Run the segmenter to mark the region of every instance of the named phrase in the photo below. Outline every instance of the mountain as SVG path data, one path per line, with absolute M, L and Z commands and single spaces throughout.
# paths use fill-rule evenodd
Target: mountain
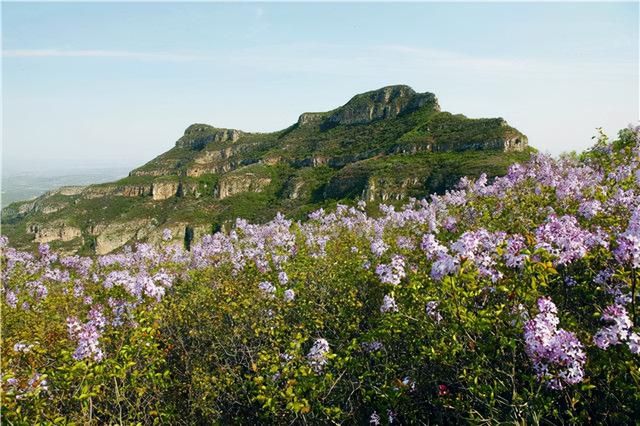
M 105 254 L 135 240 L 158 242 L 165 227 L 188 245 L 193 238 L 225 227 L 238 216 L 253 221 L 266 221 L 280 211 L 289 217 L 302 218 L 316 208 L 359 198 L 374 204 L 378 202 L 392 203 L 411 197 L 419 197 L 449 189 L 462 176 L 478 176 L 482 171 L 492 176 L 503 174 L 510 163 L 527 159 L 531 150 L 525 136 L 501 118 L 473 119 L 441 111 L 435 94 L 417 93 L 409 86 L 387 87 L 357 95 L 342 106 L 331 111 L 302 113 L 295 124 L 283 130 L 271 133 L 253 133 L 201 124 L 190 125 L 171 149 L 129 173 L 129 177 L 110 183 L 59 188 L 31 201 L 13 203 L 2 210 L 2 231 L 15 247 L 26 248 L 45 242 L 67 252 Z

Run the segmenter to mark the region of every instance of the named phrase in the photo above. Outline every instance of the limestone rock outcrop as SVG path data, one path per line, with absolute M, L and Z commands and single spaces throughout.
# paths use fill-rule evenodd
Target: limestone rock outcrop
M 200 149 L 210 143 L 235 142 L 242 136 L 243 132 L 233 129 L 216 128 L 205 124 L 195 124 L 188 127 L 185 131 L 185 135 L 176 142 L 176 147 L 192 149 Z
M 37 243 L 47 243 L 58 240 L 67 242 L 82 236 L 82 232 L 79 228 L 70 225 L 61 220 L 56 221 L 43 224 L 30 224 L 28 228 L 28 232 L 34 235 L 34 241 Z
M 141 239 L 147 236 L 157 223 L 154 219 L 142 219 L 133 221 L 110 223 L 100 229 L 100 233 L 95 237 L 95 252 L 99 255 L 106 254 L 123 246 L 131 240 Z
M 435 110 L 440 110 L 434 93 L 417 93 L 409 86 L 400 85 L 398 86 L 391 86 L 357 95 L 327 118 L 323 124 L 327 127 L 339 125 L 367 124 L 377 120 L 394 118 L 404 113 L 410 112 L 429 105 Z
M 271 182 L 271 178 L 257 175 L 250 172 L 226 176 L 221 179 L 218 185 L 217 193 L 219 198 L 223 199 L 242 192 L 261 192 Z
M 172 197 L 177 195 L 180 187 L 180 182 L 154 182 L 152 186 L 152 196 L 153 200 L 165 200 Z

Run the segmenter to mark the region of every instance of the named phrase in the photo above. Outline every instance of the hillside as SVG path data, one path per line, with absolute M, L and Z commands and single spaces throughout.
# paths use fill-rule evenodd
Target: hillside
M 297 219 L 320 207 L 333 205 L 339 201 L 361 198 L 374 204 L 380 200 L 390 203 L 448 190 L 461 176 L 477 176 L 483 171 L 491 177 L 504 174 L 509 164 L 527 159 L 531 150 L 524 135 L 500 118 L 474 119 L 441 111 L 434 93 L 417 93 L 409 86 L 391 86 L 355 96 L 344 105 L 331 111 L 301 114 L 297 123 L 283 130 L 271 133 L 252 133 L 200 124 L 190 125 L 174 147 L 116 182 L 82 187 L 64 187 L 32 200 L 12 204 L 2 211 L 2 231 L 16 247 L 27 249 L 39 243 L 49 243 L 53 248 L 68 252 L 106 254 L 134 240 L 160 241 L 163 229 L 168 228 L 188 245 L 192 239 L 219 229 L 238 217 L 258 222 L 268 221 L 278 212 Z

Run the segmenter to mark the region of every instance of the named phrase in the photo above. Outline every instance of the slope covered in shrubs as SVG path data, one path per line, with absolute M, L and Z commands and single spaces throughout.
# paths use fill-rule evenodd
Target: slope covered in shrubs
M 158 250 L 144 244 L 99 258 L 60 257 L 43 244 L 35 255 L 11 249 L 3 240 L 2 269 L 2 416 L 7 422 L 148 423 L 374 423 L 546 422 L 630 424 L 640 418 L 638 298 L 637 280 L 640 263 L 640 146 L 637 129 L 626 129 L 611 144 L 603 137 L 587 153 L 558 160 L 535 154 L 528 163 L 512 165 L 507 175 L 491 181 L 463 179 L 456 190 L 426 200 L 413 200 L 400 209 L 382 205 L 375 215 L 365 203 L 312 213 L 308 221 L 295 223 L 280 216 L 265 225 L 253 225 L 239 219 L 232 231 L 205 237 L 188 252 L 173 244 Z

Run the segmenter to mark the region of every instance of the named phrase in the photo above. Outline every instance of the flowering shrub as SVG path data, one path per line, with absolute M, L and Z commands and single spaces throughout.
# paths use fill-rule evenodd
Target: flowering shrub
M 397 206 L 381 205 L 378 212 L 361 201 L 354 207 L 339 205 L 332 211 L 317 210 L 302 224 L 279 217 L 261 226 L 239 219 L 231 232 L 209 235 L 186 251 L 165 236 L 167 246 L 156 248 L 142 243 L 118 253 L 92 258 L 57 254 L 43 244 L 36 254 L 15 251 L 2 239 L 2 356 L 1 360 L 2 416 L 9 423 L 352 423 L 365 424 L 434 422 L 585 423 L 630 424 L 640 418 L 640 339 L 637 314 L 640 255 L 640 144 L 636 129 L 625 129 L 611 144 L 603 137 L 585 154 L 556 160 L 537 154 L 528 163 L 513 165 L 505 177 L 462 181 L 454 191 Z

